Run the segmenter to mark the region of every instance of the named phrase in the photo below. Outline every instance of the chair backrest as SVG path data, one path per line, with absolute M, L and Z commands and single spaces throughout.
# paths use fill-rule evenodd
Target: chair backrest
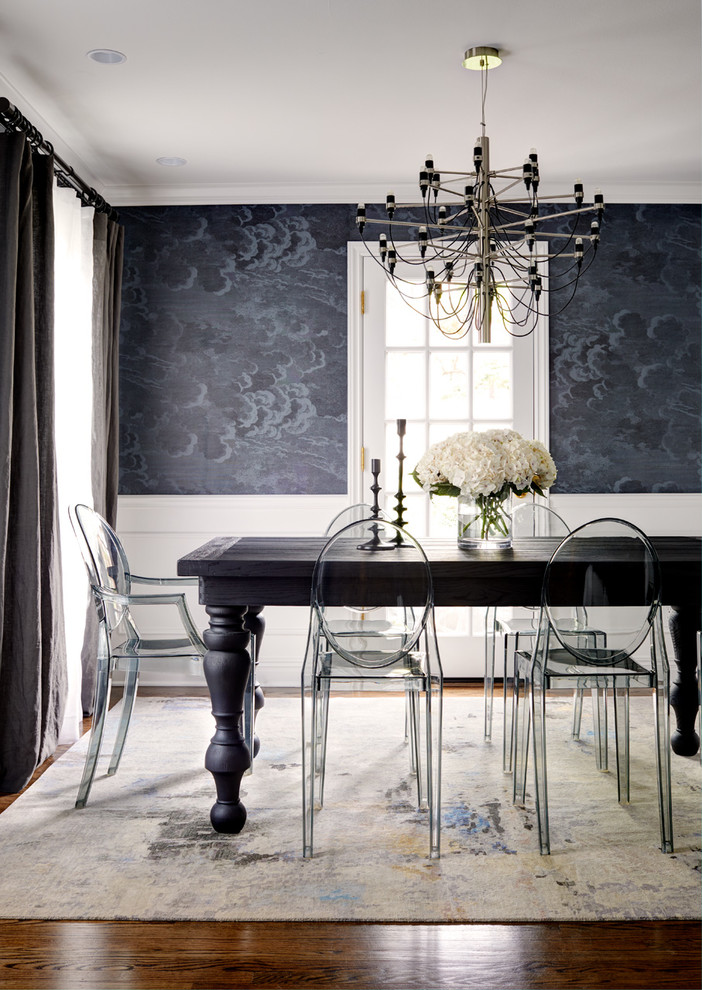
M 323 535 L 329 537 L 350 524 L 365 519 L 369 519 L 372 515 L 372 507 L 366 503 L 356 503 L 342 509 L 339 513 L 332 518 L 325 530 Z M 382 510 L 380 514 L 382 518 Z
M 128 561 L 122 545 L 117 535 L 104 518 L 87 505 L 78 504 L 70 512 L 71 523 L 77 538 L 99 612 L 104 608 L 110 628 L 116 628 L 127 613 L 126 609 L 107 602 L 100 595 L 101 591 L 113 592 L 122 595 L 129 595 L 131 591 L 131 582 Z
M 582 607 L 587 611 L 588 624 L 606 635 L 607 656 L 601 661 L 609 665 L 634 653 L 648 636 L 655 616 L 660 607 L 660 565 L 654 548 L 644 533 L 631 522 L 614 518 L 602 518 L 586 523 L 570 533 L 560 544 L 550 559 L 544 578 L 542 598 L 543 612 L 561 645 L 577 657 L 596 663 L 590 643 L 565 629 L 559 628 L 557 617 L 561 606 Z
M 512 512 L 512 535 L 514 539 L 526 539 L 542 537 L 555 537 L 561 539 L 568 535 L 570 529 L 560 515 L 543 502 L 526 501 L 518 503 Z M 566 609 L 559 617 L 559 621 L 571 625 L 579 619 L 572 610 Z M 526 610 L 532 614 L 532 624 L 536 627 L 539 611 L 539 606 L 523 606 Z
M 433 610 L 433 585 L 429 562 L 420 544 L 409 534 L 392 523 L 371 518 L 350 524 L 331 536 L 319 555 L 314 570 L 312 584 L 312 606 L 317 612 L 323 634 L 337 653 L 353 664 L 365 667 L 384 667 L 396 663 L 413 650 L 425 629 Z M 371 610 L 373 618 L 365 622 L 361 614 Z
M 559 514 L 542 502 L 519 502 L 512 512 L 512 535 L 514 539 L 524 539 L 540 537 L 553 537 L 564 538 L 570 531 L 569 527 Z

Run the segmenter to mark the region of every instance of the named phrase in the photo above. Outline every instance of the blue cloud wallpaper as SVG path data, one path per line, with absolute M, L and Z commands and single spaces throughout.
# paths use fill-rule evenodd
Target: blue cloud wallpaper
M 659 205 L 607 207 L 598 258 L 582 282 L 572 306 L 550 318 L 550 447 L 559 470 L 558 491 L 566 493 L 613 492 L 696 492 L 701 490 L 700 455 L 702 441 L 700 340 L 702 323 L 700 304 L 700 210 L 699 206 Z
M 180 494 L 335 493 L 346 491 L 347 401 L 346 259 L 347 207 L 231 206 L 126 209 L 120 213 L 128 243 L 125 259 L 120 349 L 120 492 L 127 494 L 172 493 Z
M 347 344 L 346 243 L 357 239 L 355 205 L 134 207 L 120 211 L 126 234 L 120 350 L 120 493 L 125 494 L 330 494 L 345 492 L 347 468 Z M 682 205 L 608 206 L 597 260 L 582 282 L 572 305 L 560 313 L 552 300 L 550 326 L 551 448 L 559 470 L 558 492 L 692 492 L 701 490 L 700 207 Z

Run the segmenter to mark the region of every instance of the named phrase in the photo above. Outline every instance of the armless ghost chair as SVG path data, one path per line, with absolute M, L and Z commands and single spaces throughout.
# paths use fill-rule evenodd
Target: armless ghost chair
M 303 856 L 313 856 L 315 815 L 323 805 L 330 698 L 330 690 L 367 687 L 405 693 L 409 715 L 410 772 L 416 766 L 418 806 L 428 810 L 430 858 L 439 858 L 442 703 L 443 679 L 434 623 L 433 588 L 429 564 L 420 544 L 406 532 L 388 521 L 369 519 L 348 525 L 330 538 L 317 559 L 312 579 L 310 627 L 301 681 L 303 720 Z M 373 550 L 379 542 L 388 543 L 401 535 L 404 546 Z M 371 622 L 364 620 L 367 609 L 374 614 Z
M 355 503 L 340 511 L 337 515 L 332 518 L 325 531 L 324 536 L 328 538 L 351 523 L 371 519 L 373 515 L 372 506 L 366 503 Z M 371 607 L 362 608 L 366 631 L 371 628 L 373 621 L 368 615 L 375 610 Z M 409 731 L 410 719 L 409 700 L 409 694 L 407 700 L 407 707 L 405 715 L 405 740 L 410 740 Z M 415 753 L 412 747 L 411 752 L 411 772 L 416 773 Z M 379 512 L 379 518 L 384 518 L 382 508 Z M 381 618 L 380 627 L 381 631 L 384 624 Z M 355 610 L 353 606 L 347 606 L 351 611 Z
M 352 523 L 371 518 L 372 514 L 372 507 L 366 503 L 355 503 L 346 507 L 331 519 L 324 532 L 324 537 L 330 537 L 341 529 Z M 380 516 L 384 515 L 381 509 Z
M 619 802 L 629 802 L 629 695 L 631 686 L 643 687 L 652 693 L 660 825 L 661 849 L 669 854 L 673 849 L 670 768 L 669 672 L 660 605 L 660 567 L 654 547 L 640 529 L 622 519 L 603 518 L 583 525 L 566 537 L 553 554 L 545 572 L 537 638 L 532 651 L 516 653 L 517 674 L 524 687 L 521 693 L 515 676 L 515 753 L 514 802 L 524 804 L 531 721 L 532 728 L 536 803 L 541 854 L 550 853 L 546 760 L 546 708 L 548 690 L 575 683 L 591 684 L 614 693 L 615 733 Z M 588 637 L 562 627 L 557 620 L 558 608 L 586 608 L 591 622 L 606 634 L 606 647 Z
M 87 570 L 99 624 L 98 633 L 97 672 L 93 719 L 85 765 L 76 803 L 77 808 L 85 807 L 91 788 L 100 752 L 111 690 L 113 670 L 126 671 L 122 707 L 114 748 L 107 773 L 113 776 L 119 766 L 136 698 L 140 663 L 144 659 L 201 661 L 206 651 L 205 645 L 193 621 L 183 593 L 163 594 L 133 594 L 133 584 L 161 586 L 197 583 L 197 579 L 142 577 L 131 573 L 125 552 L 115 532 L 101 516 L 86 505 L 78 504 L 69 513 Z M 141 634 L 134 614 L 142 607 L 171 606 L 176 610 L 181 629 L 177 636 L 153 638 Z
M 539 606 L 521 608 L 510 618 L 499 616 L 497 607 L 489 607 L 486 612 L 484 693 L 485 739 L 491 740 L 494 693 L 495 652 L 497 636 L 502 638 L 503 652 L 503 770 L 511 773 L 513 760 L 512 731 L 512 691 L 509 683 L 513 676 L 515 652 L 522 647 L 528 648 L 534 643 L 539 623 Z M 512 514 L 513 539 L 565 538 L 571 530 L 561 516 L 542 502 L 524 502 L 516 507 Z M 606 736 L 606 706 L 604 700 L 593 688 L 593 710 L 596 726 L 596 737 L 605 742 L 604 754 L 597 748 L 597 767 L 607 769 Z M 557 621 L 565 628 L 585 630 L 588 618 L 583 609 L 561 609 Z M 574 697 L 573 736 L 579 738 L 583 693 L 582 688 L 576 688 Z M 604 719 L 601 732 L 599 722 Z

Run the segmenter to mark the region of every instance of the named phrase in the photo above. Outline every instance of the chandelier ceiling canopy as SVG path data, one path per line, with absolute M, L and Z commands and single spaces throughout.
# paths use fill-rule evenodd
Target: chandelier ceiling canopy
M 387 194 L 384 215 L 373 216 L 362 203 L 357 206 L 356 224 L 365 243 L 366 225 L 380 225 L 384 228 L 372 253 L 409 306 L 429 318 L 446 337 L 459 339 L 475 328 L 481 342 L 490 343 L 492 321 L 499 320 L 511 335 L 524 336 L 533 331 L 544 308 L 543 296 L 561 293 L 560 311 L 573 299 L 579 280 L 596 257 L 605 202 L 601 190 L 595 189 L 591 205 L 585 205 L 582 180 L 576 179 L 571 192 L 544 197 L 539 197 L 540 172 L 537 152 L 533 147 L 521 165 L 499 170 L 491 169 L 489 139 L 486 134 L 485 111 L 488 71 L 502 63 L 501 51 L 489 45 L 467 49 L 462 65 L 481 72 L 482 108 L 481 135 L 475 140 L 472 171 L 449 171 L 438 168 L 430 154 L 419 172 L 420 201 L 397 204 L 392 193 Z M 559 203 L 559 208 L 541 208 L 547 200 Z M 592 214 L 588 228 L 584 215 Z M 416 231 L 415 242 L 406 241 Z

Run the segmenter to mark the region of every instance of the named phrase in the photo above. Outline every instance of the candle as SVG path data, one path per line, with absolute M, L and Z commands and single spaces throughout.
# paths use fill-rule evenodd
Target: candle
M 400 437 L 404 437 L 406 430 L 406 419 L 397 419 L 397 432 Z
M 371 474 L 379 474 L 381 469 L 381 463 L 380 459 L 371 459 Z

